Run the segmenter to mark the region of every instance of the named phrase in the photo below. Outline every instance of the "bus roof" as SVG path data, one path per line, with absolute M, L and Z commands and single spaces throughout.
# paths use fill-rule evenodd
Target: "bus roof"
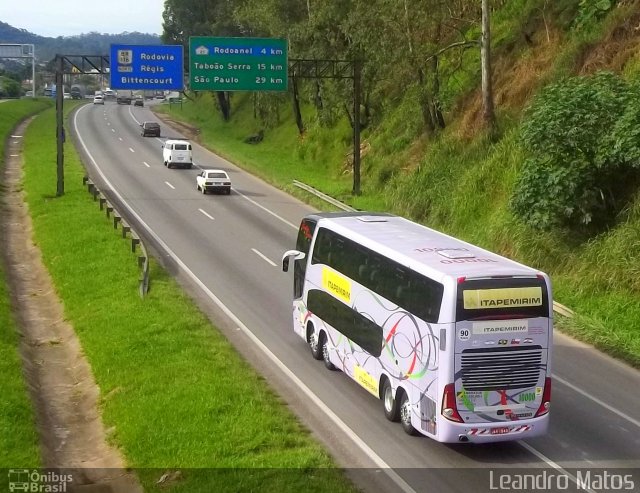
M 401 217 L 385 213 L 358 212 L 329 212 L 312 214 L 306 217 L 318 219 L 318 227 L 324 226 L 373 250 L 393 259 L 414 270 L 426 274 L 435 279 L 466 277 L 470 279 L 500 276 L 534 276 L 542 272 L 512 260 Z

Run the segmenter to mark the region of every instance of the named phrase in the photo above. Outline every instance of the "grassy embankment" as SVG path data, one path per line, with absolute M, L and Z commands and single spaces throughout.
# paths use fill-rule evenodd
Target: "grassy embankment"
M 138 296 L 138 268 L 129 246 L 112 227 L 82 184 L 83 169 L 75 151 L 69 143 L 65 146 L 66 195 L 55 199 L 55 144 L 50 129 L 54 124 L 54 111 L 47 111 L 31 125 L 25 139 L 26 176 L 24 185 L 35 231 L 35 239 L 65 307 L 65 315 L 75 328 L 101 390 L 103 421 L 111 431 L 109 439 L 121 449 L 129 466 L 136 468 L 147 491 L 327 491 L 348 492 L 353 488 L 327 454 L 269 389 L 263 380 L 243 360 L 182 291 L 175 281 L 152 260 L 151 265 L 152 290 L 144 300 Z M 181 469 L 181 479 L 162 485 L 155 484 L 164 471 Z
M 2 397 L 0 401 L 0 468 L 15 468 L 36 467 L 40 465 L 39 445 L 32 406 L 23 377 L 20 357 L 17 349 L 18 339 L 16 324 L 12 313 L 6 279 L 4 262 L 0 262 L 0 373 L 2 381 Z M 10 138 L 12 129 L 23 119 L 48 107 L 52 103 L 44 100 L 17 100 L 5 102 L 0 105 L 0 154 L 1 166 L 4 166 L 5 147 L 6 141 Z M 0 183 L 0 195 L 4 194 L 6 187 Z
M 244 144 L 243 139 L 261 127 L 254 118 L 251 98 L 240 93 L 233 95 L 231 121 L 222 122 L 214 100 L 204 93 L 196 103 L 186 101 L 183 107 L 164 105 L 157 110 L 198 127 L 200 140 L 211 149 L 279 187 L 309 200 L 308 196 L 291 186 L 292 179 L 303 181 L 362 210 L 386 210 L 418 220 L 434 228 L 549 272 L 553 279 L 556 299 L 579 314 L 573 319 L 558 317 L 556 326 L 562 330 L 640 368 L 640 196 L 636 198 L 612 229 L 584 242 L 564 231 L 540 232 L 524 226 L 510 211 L 509 202 L 525 156 L 519 142 L 519 120 L 523 106 L 529 100 L 522 95 L 534 93 L 545 84 L 574 73 L 587 50 L 612 34 L 636 6 L 624 6 L 586 30 L 559 32 L 557 25 L 547 39 L 544 31 L 537 33 L 541 40 L 533 50 L 520 41 L 522 27 L 535 14 L 533 2 L 515 2 L 515 7 L 509 3 L 494 16 L 495 66 L 505 68 L 496 72 L 496 91 L 504 102 L 497 107 L 502 138 L 491 144 L 469 125 L 479 100 L 478 94 L 467 72 L 455 78 L 456 87 L 446 86 L 442 92 L 467 103 L 447 117 L 450 124 L 439 137 L 430 141 L 424 137 L 415 95 L 410 88 L 384 109 L 384 120 L 364 132 L 368 150 L 362 161 L 362 196 L 351 197 L 352 177 L 347 171 L 351 131 L 344 119 L 334 128 L 320 127 L 312 109 L 307 108 L 304 115 L 308 130 L 300 139 L 289 107 L 280 109 L 281 123 L 266 130 L 264 141 L 257 145 Z M 640 57 L 637 53 L 624 67 L 623 75 L 631 80 L 640 73 Z M 317 208 L 329 207 L 316 202 Z

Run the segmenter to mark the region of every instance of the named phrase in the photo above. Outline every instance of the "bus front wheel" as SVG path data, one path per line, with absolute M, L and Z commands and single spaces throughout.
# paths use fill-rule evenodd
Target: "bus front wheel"
M 399 419 L 399 407 L 397 402 L 393 395 L 392 387 L 389 380 L 385 379 L 383 384 L 382 393 L 382 398 L 384 406 L 384 412 L 387 419 L 393 422 L 397 422 Z

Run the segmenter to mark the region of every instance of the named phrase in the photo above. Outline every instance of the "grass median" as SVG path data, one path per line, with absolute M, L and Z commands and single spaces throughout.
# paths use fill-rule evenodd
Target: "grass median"
M 182 291 L 175 281 L 152 260 L 151 265 L 152 290 L 144 300 L 138 296 L 138 267 L 128 242 L 121 239 L 82 185 L 83 168 L 75 151 L 68 142 L 65 146 L 65 195 L 56 199 L 55 141 L 50 130 L 55 124 L 55 112 L 47 111 L 30 126 L 25 139 L 25 188 L 36 240 L 65 308 L 65 316 L 75 328 L 101 391 L 103 420 L 110 431 L 110 438 L 122 451 L 129 466 L 137 468 L 146 491 L 321 491 L 355 491 L 324 450 L 299 423 L 287 408 Z M 165 471 L 181 469 L 178 479 L 157 485 L 157 481 Z M 322 477 L 321 481 L 309 481 L 310 477 Z
M 34 418 L 34 414 L 23 376 L 20 357 L 17 349 L 18 343 L 17 327 L 11 309 L 4 262 L 0 262 L 0 373 L 2 380 L 2 397 L 0 401 L 0 468 L 15 468 L 36 467 L 40 465 L 39 443 Z M 21 120 L 50 106 L 51 102 L 43 100 L 17 100 L 5 102 L 0 106 L 0 145 L 1 167 L 4 167 L 5 145 L 15 127 Z M 4 194 L 4 184 L 0 184 L 0 195 Z

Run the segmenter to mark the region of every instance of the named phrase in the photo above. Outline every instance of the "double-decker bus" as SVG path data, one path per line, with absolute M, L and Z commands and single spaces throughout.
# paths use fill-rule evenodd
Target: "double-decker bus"
M 548 426 L 551 388 L 552 300 L 550 280 L 545 273 L 408 220 L 385 213 L 333 212 L 307 215 L 301 222 L 295 250 L 284 252 L 281 266 L 286 273 L 293 259 L 293 330 L 307 342 L 313 356 L 331 370 L 339 369 L 381 400 L 387 419 L 400 422 L 407 434 L 422 434 L 442 442 L 486 442 L 522 439 L 545 434 Z

